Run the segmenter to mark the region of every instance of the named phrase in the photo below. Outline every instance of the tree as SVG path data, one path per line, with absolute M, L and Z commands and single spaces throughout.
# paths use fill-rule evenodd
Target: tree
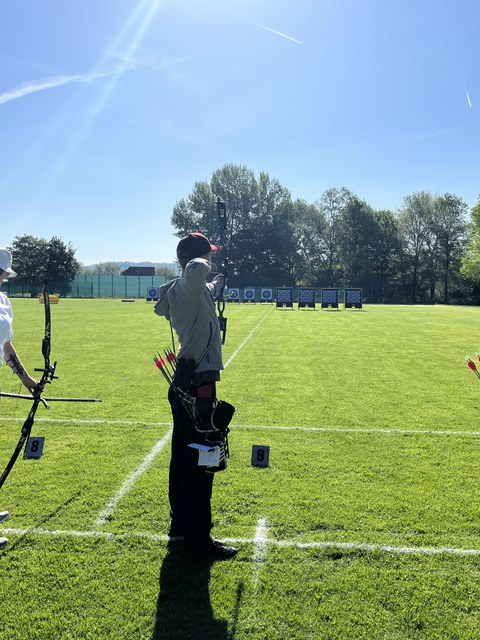
M 371 290 L 372 278 L 372 260 L 374 252 L 374 245 L 380 233 L 380 228 L 374 216 L 373 210 L 363 201 L 355 197 L 347 203 L 342 212 L 339 221 L 341 233 L 339 239 L 340 257 L 346 285 L 363 287 L 364 289 L 368 286 Z
M 31 296 L 37 296 L 45 280 L 51 281 L 51 288 L 55 287 L 58 293 L 64 294 L 67 290 L 69 282 L 74 278 L 81 265 L 74 256 L 76 251 L 70 242 L 67 246 L 59 237 L 54 237 L 49 241 L 29 235 L 16 236 L 10 248 L 12 253 L 18 278 L 17 282 L 30 288 Z
M 89 270 L 88 275 L 97 276 L 116 276 L 121 275 L 121 267 L 124 263 L 117 262 L 113 261 L 104 261 L 96 264 Z
M 226 237 L 228 242 L 229 252 L 234 271 L 234 282 L 247 284 L 259 279 L 280 281 L 291 277 L 294 272 L 297 258 L 295 245 L 292 241 L 294 213 L 290 193 L 276 179 L 261 171 L 258 181 L 253 172 L 243 165 L 228 164 L 213 172 L 210 182 L 196 182 L 190 195 L 176 203 L 171 220 L 178 236 L 194 231 L 202 231 L 214 242 L 220 241 L 215 201 L 218 196 L 225 201 L 228 213 Z
M 166 265 L 163 265 L 155 267 L 155 275 L 158 276 L 163 276 L 168 278 L 171 279 L 178 277 L 178 270 L 170 266 Z
M 381 303 L 387 300 L 391 300 L 393 293 L 387 294 L 388 289 L 392 290 L 396 282 L 400 264 L 401 244 L 397 222 L 393 212 L 386 210 L 381 210 L 373 213 L 377 226 L 378 232 L 376 236 L 373 240 L 372 249 L 372 284 L 373 296 L 376 301 Z
M 468 207 L 460 197 L 447 193 L 436 199 L 434 205 L 434 230 L 438 245 L 438 260 L 443 288 L 443 304 L 449 304 L 449 284 L 459 272 L 461 261 L 461 253 L 464 245 L 466 232 L 466 214 Z
M 343 210 L 354 197 L 353 193 L 345 187 L 327 189 L 316 203 L 316 205 L 323 215 L 326 222 L 325 230 L 323 239 L 318 249 L 320 254 L 324 256 L 325 270 L 325 278 L 327 286 L 337 286 L 342 277 L 342 272 L 339 259 L 340 249 L 339 241 L 341 230 L 341 215 Z
M 67 245 L 58 237 L 54 236 L 48 243 L 47 248 L 47 253 L 48 257 L 45 278 L 59 284 L 64 284 L 70 282 L 74 278 L 80 267 L 80 264 L 75 257 L 76 250 L 70 241 Z
M 461 264 L 461 273 L 475 283 L 480 283 L 480 193 L 477 202 L 470 212 L 471 221 L 467 227 L 468 237 L 463 253 Z
M 427 253 L 432 257 L 432 246 L 431 239 L 434 204 L 433 196 L 427 192 L 418 192 L 404 197 L 404 205 L 400 211 L 398 220 L 404 249 L 409 265 L 408 273 L 404 274 L 411 282 L 409 299 L 415 304 L 422 294 L 421 268 L 425 266 L 425 260 Z
M 296 279 L 305 285 L 320 286 L 325 273 L 325 255 L 321 253 L 321 248 L 324 244 L 327 224 L 325 216 L 318 207 L 303 200 L 297 200 L 293 203 L 294 229 L 294 240 L 296 245 L 297 261 L 297 275 Z

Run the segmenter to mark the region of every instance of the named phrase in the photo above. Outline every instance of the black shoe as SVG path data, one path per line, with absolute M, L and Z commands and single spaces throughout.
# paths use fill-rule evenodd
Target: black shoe
M 238 550 L 237 548 L 228 546 L 221 542 L 210 537 L 209 539 L 201 543 L 190 542 L 185 545 L 185 554 L 190 557 L 207 558 L 213 560 L 226 560 L 232 558 L 237 554 Z
M 171 539 L 183 539 L 184 537 L 184 532 L 182 529 L 171 526 L 167 536 Z

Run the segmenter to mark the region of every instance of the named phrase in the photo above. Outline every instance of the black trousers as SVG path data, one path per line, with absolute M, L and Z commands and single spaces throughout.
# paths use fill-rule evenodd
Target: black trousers
M 168 397 L 171 405 L 173 420 L 173 431 L 169 472 L 169 498 L 172 521 L 171 530 L 185 536 L 185 542 L 198 542 L 209 537 L 212 526 L 211 500 L 214 474 L 198 466 L 198 451 L 187 446 L 188 444 L 198 442 L 198 436 L 193 422 L 176 394 L 170 388 Z

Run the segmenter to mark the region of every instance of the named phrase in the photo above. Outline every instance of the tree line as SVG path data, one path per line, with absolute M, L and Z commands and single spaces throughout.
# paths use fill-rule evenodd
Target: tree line
M 480 304 L 480 198 L 470 212 L 461 197 L 450 193 L 438 194 L 422 191 L 406 195 L 400 208 L 395 211 L 375 209 L 345 187 L 326 189 L 313 204 L 301 199 L 293 200 L 289 190 L 264 171 L 257 176 L 244 165 L 227 164 L 213 172 L 210 181 L 196 181 L 190 194 L 176 203 L 173 209 L 171 222 L 179 238 L 192 231 L 203 231 L 213 241 L 219 241 L 216 198 L 224 199 L 227 207 L 227 239 L 231 266 L 230 286 L 268 286 L 363 287 L 365 301 L 383 303 L 411 303 Z M 57 237 L 47 240 L 26 235 L 16 237 L 10 249 L 14 255 L 14 267 L 18 274 L 17 282 L 29 287 L 32 295 L 38 295 L 45 279 L 55 283 L 58 293 L 65 295 L 74 277 L 82 273 L 97 275 L 118 275 L 119 263 L 101 263 L 87 270 L 75 257 L 76 248 Z
M 55 288 L 55 292 L 63 296 L 70 292 L 72 282 L 76 276 L 84 275 L 89 276 L 115 276 L 122 275 L 122 269 L 126 263 L 105 261 L 87 268 L 75 258 L 76 249 L 71 242 L 66 243 L 56 236 L 48 240 L 30 235 L 22 236 L 16 236 L 9 249 L 13 255 L 13 267 L 17 274 L 14 283 L 15 289 L 19 288 L 23 291 L 29 292 L 32 297 L 36 297 L 42 289 L 46 280 Z M 173 278 L 177 276 L 177 270 L 167 265 L 155 267 L 155 274 Z
M 218 239 L 216 197 L 223 199 L 228 207 L 227 232 L 229 255 L 233 267 L 229 282 L 231 286 L 267 286 L 362 287 L 366 301 L 382 303 L 480 303 L 480 200 L 471 211 L 471 220 L 467 220 L 468 206 L 458 195 L 447 193 L 441 195 L 423 191 L 406 195 L 398 211 L 376 210 L 345 187 L 326 189 L 313 204 L 301 199 L 293 200 L 288 189 L 262 171 L 257 178 L 252 170 L 243 165 L 228 164 L 213 172 L 210 181 L 197 181 L 188 196 L 178 201 L 174 207 L 171 222 L 179 237 L 195 230 L 202 231 L 213 241 Z

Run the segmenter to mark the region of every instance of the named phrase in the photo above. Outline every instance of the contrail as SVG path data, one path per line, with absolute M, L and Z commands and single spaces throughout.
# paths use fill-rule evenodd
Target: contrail
M 465 87 L 465 92 L 468 104 L 471 109 L 472 107 L 472 103 L 468 92 L 466 86 Z
M 271 32 L 290 40 L 299 44 L 303 44 L 304 43 L 294 38 L 275 30 L 255 21 L 249 21 L 253 24 Z
M 115 74 L 115 71 L 102 72 L 104 73 L 90 74 L 60 75 L 46 78 L 22 84 L 6 92 L 0 94 L 0 104 L 4 104 L 36 92 L 66 85 L 72 83 L 83 83 L 110 76 Z

